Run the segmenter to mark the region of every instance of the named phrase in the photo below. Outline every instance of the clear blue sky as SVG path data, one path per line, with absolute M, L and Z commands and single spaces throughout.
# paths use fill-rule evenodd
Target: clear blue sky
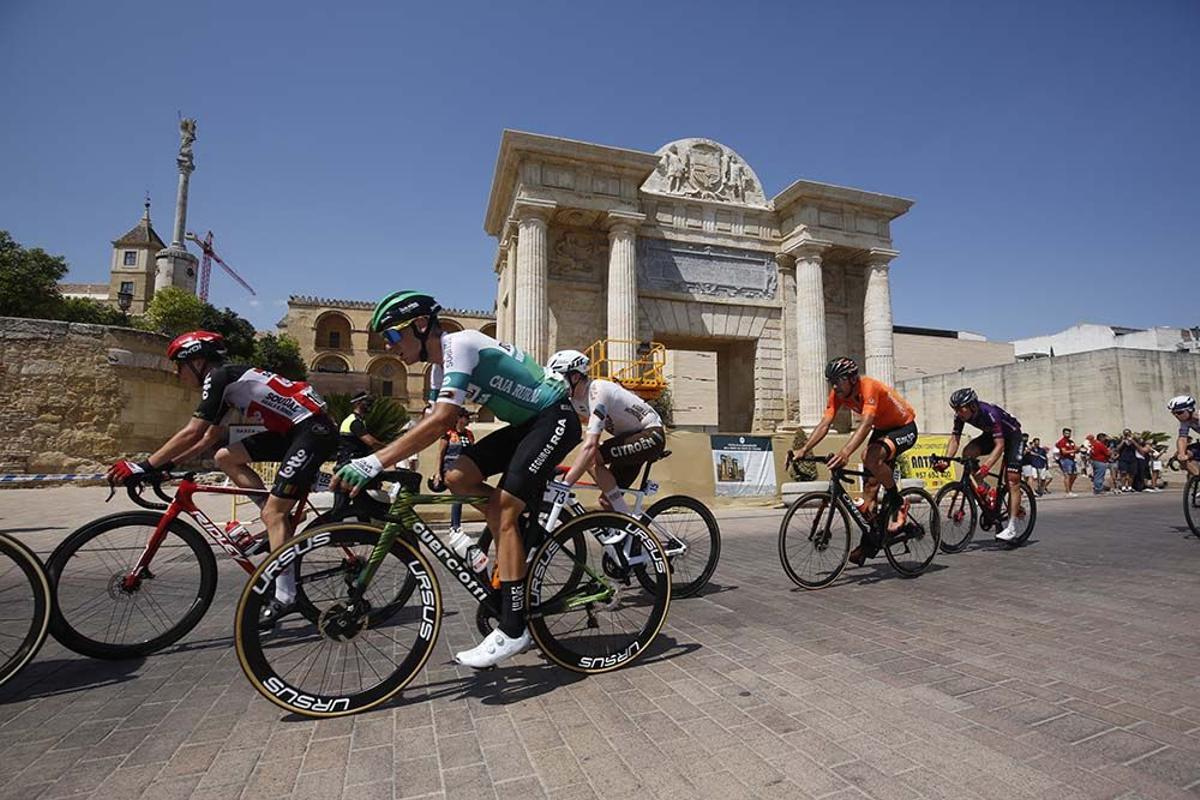
M 211 298 L 270 328 L 291 293 L 369 299 L 399 287 L 428 287 L 451 306 L 492 308 L 494 243 L 481 226 L 501 131 L 506 127 L 649 151 L 680 137 L 705 136 L 732 146 L 755 168 L 770 196 L 800 177 L 909 197 L 918 204 L 894 226 L 893 297 L 896 323 L 970 329 L 1001 339 L 1048 332 L 1084 320 L 1134 325 L 1199 323 L 1200 4 L 1193 0 L 1112 2 L 446 3 L 123 2 L 4 0 L 0 6 L 0 220 L 19 242 L 67 256 L 73 282 L 106 280 L 111 241 L 135 223 L 148 188 L 159 235 L 171 238 L 178 110 L 200 119 L 188 227 L 216 232 L 218 250 L 260 291 L 257 304 L 218 271 Z

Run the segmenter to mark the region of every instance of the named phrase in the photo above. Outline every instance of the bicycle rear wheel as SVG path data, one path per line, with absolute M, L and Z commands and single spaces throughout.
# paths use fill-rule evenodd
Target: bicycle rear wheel
M 585 514 L 559 527 L 534 553 L 526 581 L 528 624 L 532 638 L 548 659 L 570 671 L 591 674 L 610 671 L 631 664 L 651 645 L 665 621 L 672 596 L 666 553 L 654 534 L 640 522 L 623 514 L 598 511 Z M 641 568 L 652 575 L 652 587 L 646 590 L 635 589 L 634 574 Z M 621 543 L 608 546 L 602 545 L 597 534 L 626 533 Z M 584 550 L 578 549 L 580 531 L 591 534 L 582 537 Z
M 694 498 L 679 495 L 660 499 L 646 511 L 644 521 L 666 549 L 673 588 L 673 597 L 690 597 L 698 594 L 711 578 L 719 560 L 721 548 L 720 528 L 712 512 L 702 503 Z M 638 573 L 640 577 L 649 573 Z
M 269 555 L 251 577 L 241 595 L 235 617 L 235 641 L 240 667 L 257 691 L 280 708 L 309 717 L 332 717 L 356 713 L 380 704 L 402 690 L 420 671 L 432 652 L 441 624 L 440 588 L 425 557 L 397 536 L 364 593 L 355 589 L 355 577 L 345 571 L 346 552 L 371 553 L 378 545 L 381 530 L 361 523 L 333 523 L 308 530 Z M 315 623 L 301 615 L 282 618 L 271 632 L 258 630 L 261 609 L 274 597 L 274 578 L 291 564 L 297 564 L 297 582 L 320 613 Z M 396 607 L 403 586 L 414 580 L 417 589 L 408 594 L 403 608 Z
M 48 631 L 52 602 L 51 588 L 46 574 L 37 556 L 17 540 L 0 534 L 0 686 L 12 678 L 34 657 L 44 642 Z
M 1009 549 L 1015 548 L 1021 545 L 1028 539 L 1032 532 L 1036 521 L 1037 512 L 1035 496 L 1026 484 L 1022 482 L 1018 484 L 1021 498 L 1015 523 L 1016 535 L 1011 541 L 1005 543 Z M 1004 484 L 997 497 L 998 519 L 998 528 L 1006 525 L 1009 519 L 1008 492 L 1008 485 Z
M 784 571 L 793 582 L 804 589 L 817 589 L 825 587 L 837 579 L 846 566 L 850 547 L 850 523 L 846 510 L 834 504 L 829 492 L 816 492 L 802 496 L 792 503 L 781 522 L 778 541 L 779 555 Z
M 940 541 L 940 522 L 938 508 L 932 496 L 921 488 L 912 487 L 901 491 L 901 498 L 908 503 L 907 521 L 897 531 L 884 533 L 884 552 L 893 569 L 903 577 L 914 577 L 924 572 L 932 563 L 939 549 Z
M 958 483 L 944 485 L 937 493 L 935 503 L 941 523 L 941 531 L 940 548 L 944 553 L 958 553 L 965 549 L 972 540 L 976 528 L 978 511 L 975 498 Z
M 1185 519 L 1193 534 L 1200 538 L 1200 478 L 1190 474 L 1184 488 L 1184 507 Z
M 200 533 L 177 517 L 170 523 L 147 568 L 138 575 L 130 576 L 164 515 L 156 512 L 123 512 L 99 519 L 70 534 L 53 552 L 45 566 L 56 596 L 50 627 L 51 634 L 64 646 L 82 655 L 104 659 L 138 658 L 167 647 L 186 635 L 203 617 L 216 593 L 217 569 L 211 548 Z

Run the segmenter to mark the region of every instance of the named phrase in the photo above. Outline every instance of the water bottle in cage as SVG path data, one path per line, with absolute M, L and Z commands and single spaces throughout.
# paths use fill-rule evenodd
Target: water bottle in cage
M 466 550 L 465 557 L 472 571 L 477 574 L 483 573 L 487 566 L 489 560 L 487 554 L 476 545 L 472 544 Z

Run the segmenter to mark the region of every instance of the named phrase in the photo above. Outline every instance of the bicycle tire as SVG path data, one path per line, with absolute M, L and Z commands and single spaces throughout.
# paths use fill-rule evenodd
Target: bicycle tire
M 644 514 L 646 523 L 665 546 L 670 547 L 667 543 L 669 535 L 678 538 L 687 545 L 688 551 L 678 556 L 668 556 L 668 563 L 673 584 L 672 598 L 692 597 L 699 593 L 711 578 L 719 561 L 721 549 L 720 527 L 715 517 L 703 503 L 691 497 L 680 495 L 665 497 L 651 505 Z M 704 524 L 704 532 L 697 531 L 694 536 L 669 528 L 671 521 L 661 519 L 673 509 L 685 509 L 697 515 Z M 646 589 L 652 592 L 653 586 L 646 585 L 650 575 L 640 569 L 637 574 Z M 699 572 L 679 569 L 680 565 L 700 564 Z M 693 551 L 693 543 L 701 559 L 687 559 Z M 656 527 L 656 523 L 663 526 L 661 531 Z M 707 555 L 703 555 L 705 546 L 707 546 Z
M 15 603 L 27 593 L 31 600 L 29 612 L 11 618 L 15 632 L 10 637 L 18 642 L 9 654 L 8 636 L 0 637 L 0 677 L 0 687 L 10 680 L 34 658 L 43 644 L 48 633 L 53 597 L 49 579 L 38 557 L 19 541 L 6 535 L 0 535 L 0 560 L 6 559 L 14 565 L 15 570 L 0 569 L 0 596 L 8 596 L 3 605 L 6 615 L 0 622 L 8 622 Z M 17 595 L 7 595 L 11 588 Z
M 166 617 L 147 588 L 148 581 L 161 579 L 166 570 L 144 577 L 135 592 L 126 591 L 116 584 L 133 567 L 144 548 L 148 529 L 151 534 L 164 515 L 160 512 L 122 512 L 98 519 L 73 532 L 52 553 L 45 566 L 55 595 L 49 631 L 60 644 L 77 653 L 98 659 L 115 660 L 142 657 L 171 645 L 186 635 L 203 617 L 215 596 L 217 581 L 217 567 L 212 551 L 202 534 L 179 518 L 172 521 L 151 565 L 174 562 L 180 557 L 163 553 L 164 549 L 183 546 L 190 550 L 181 557 L 195 561 L 199 571 L 193 591 L 190 580 L 180 595 L 187 608 L 174 623 L 150 636 L 141 637 L 131 642 L 117 642 L 79 629 L 89 616 L 78 616 L 79 607 L 71 599 L 76 591 L 94 591 L 99 579 L 105 584 L 101 596 L 106 595 L 116 602 L 110 614 L 110 632 L 120 609 L 121 598 L 134 598 L 120 615 L 128 625 L 135 609 L 152 628 L 155 622 L 145 609 L 137 608 L 138 598 L 146 597 L 145 606 L 161 617 Z M 98 537 L 123 528 L 142 529 L 142 535 L 130 530 L 128 545 L 119 557 L 104 559 L 98 550 L 94 560 L 81 556 L 80 551 Z M 90 565 L 84 561 L 102 562 L 94 575 L 83 574 Z M 69 593 L 64 603 L 64 590 Z
M 935 504 L 939 514 L 939 519 L 944 522 L 948 520 L 955 523 L 953 528 L 948 524 L 942 526 L 939 547 L 945 553 L 958 553 L 963 551 L 972 541 L 977 525 L 979 512 L 976 499 L 969 490 L 963 490 L 962 484 L 955 481 L 940 488 L 935 498 Z M 966 520 L 966 530 L 956 535 L 960 523 Z
M 901 490 L 900 495 L 909 502 L 909 519 L 899 532 L 899 536 L 885 533 L 883 550 L 888 561 L 896 572 L 903 577 L 912 578 L 924 573 L 932 563 L 940 548 L 940 517 L 937 504 L 932 496 L 922 488 L 911 487 Z M 913 543 L 921 544 L 928 555 L 916 555 L 915 560 L 902 560 L 901 555 L 918 553 Z M 928 519 L 922 520 L 918 512 L 922 508 L 928 510 Z
M 1027 541 L 1033 530 L 1036 522 L 1037 512 L 1036 498 L 1027 485 L 1022 482 L 1017 485 L 1023 495 L 1027 510 L 1027 522 L 1019 534 L 1012 541 L 1002 542 L 1008 549 L 1015 549 Z M 1008 505 L 1008 485 L 1004 483 L 997 496 L 997 506 L 1000 510 L 998 517 L 998 525 L 1002 526 L 1007 524 L 1009 518 Z
M 343 578 L 340 562 L 345 548 L 376 547 L 381 529 L 364 523 L 334 523 L 309 529 L 271 553 L 255 571 L 241 593 L 235 615 L 234 639 L 239 665 L 254 688 L 268 700 L 284 710 L 307 717 L 328 718 L 358 713 L 379 705 L 399 693 L 419 673 L 434 650 L 440 629 L 442 609 L 440 587 L 428 559 L 399 536 L 389 546 L 396 563 L 384 561 L 368 589 L 367 601 L 372 587 L 392 599 L 396 594 L 385 585 L 412 575 L 419 585 L 407 614 L 391 613 L 381 625 L 372 624 L 370 603 L 353 608 L 343 601 L 350 598 L 350 586 Z M 262 608 L 273 596 L 274 577 L 291 562 L 300 564 L 297 585 L 308 585 L 310 592 L 330 601 L 317 624 L 302 617 L 284 617 L 272 631 L 259 631 L 258 623 Z M 290 651 L 274 660 L 268 655 L 290 645 L 310 646 L 316 642 L 317 649 L 302 677 L 294 676 L 311 657 L 306 653 L 287 674 L 281 674 L 284 663 L 295 656 Z M 326 646 L 325 669 L 333 668 L 340 681 L 335 691 L 331 675 L 313 676 Z M 387 565 L 404 568 L 405 576 L 383 574 Z M 368 654 L 367 662 L 347 667 L 348 658 Z M 347 692 L 345 680 L 358 680 L 362 685 Z M 391 634 L 400 632 L 402 625 L 409 630 L 400 642 Z M 324 555 L 334 567 L 321 570 Z
M 1200 478 L 1189 473 L 1189 477 L 1185 484 L 1184 491 L 1184 506 L 1185 520 L 1194 536 L 1200 537 Z
M 664 548 L 648 527 L 630 516 L 606 511 L 594 511 L 579 516 L 554 531 L 535 551 L 526 579 L 526 602 L 529 632 L 546 658 L 571 672 L 597 674 L 628 666 L 644 654 L 657 636 L 668 615 L 671 597 L 671 582 Z M 631 550 L 644 553 L 656 576 L 652 591 L 623 592 L 617 585 L 632 586 L 631 577 L 608 577 L 609 598 L 582 601 L 603 586 L 593 575 L 601 574 L 604 548 L 595 536 L 584 537 L 593 546 L 583 554 L 574 549 L 579 532 L 600 529 L 621 529 L 633 538 Z M 586 581 L 573 578 L 585 556 L 588 569 L 584 571 Z M 556 580 L 576 584 L 570 593 L 554 587 Z M 627 629 L 632 618 L 637 631 L 614 632 L 618 624 Z M 542 600 L 548 586 L 552 602 Z M 579 605 L 572 605 L 574 597 L 582 593 Z M 586 617 L 583 627 L 576 625 L 581 615 Z
M 778 537 L 778 548 L 781 563 L 786 574 L 798 587 L 811 590 L 823 588 L 838 578 L 845 569 L 849 556 L 851 533 L 849 516 L 841 504 L 835 504 L 828 491 L 805 494 L 796 499 L 788 509 L 781 522 Z M 820 505 L 807 531 L 797 528 L 792 536 L 797 537 L 804 534 L 809 545 L 803 545 L 804 550 L 810 550 L 814 544 L 817 552 L 840 556 L 837 561 L 827 561 L 827 570 L 818 572 L 819 578 L 809 578 L 801 575 L 789 554 L 789 538 L 790 524 L 797 512 L 810 505 Z M 824 520 L 834 520 L 832 508 L 840 515 L 840 531 L 835 531 L 827 524 L 829 536 L 822 542 L 814 540 Z

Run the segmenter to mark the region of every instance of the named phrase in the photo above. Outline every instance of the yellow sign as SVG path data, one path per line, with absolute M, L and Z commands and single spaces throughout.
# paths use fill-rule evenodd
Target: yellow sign
M 942 434 L 920 434 L 915 445 L 898 458 L 898 468 L 902 478 L 919 478 L 925 481 L 925 490 L 933 494 L 943 486 L 955 480 L 957 473 L 953 466 L 945 472 L 939 473 L 931 467 L 931 457 L 944 455 L 950 436 Z

